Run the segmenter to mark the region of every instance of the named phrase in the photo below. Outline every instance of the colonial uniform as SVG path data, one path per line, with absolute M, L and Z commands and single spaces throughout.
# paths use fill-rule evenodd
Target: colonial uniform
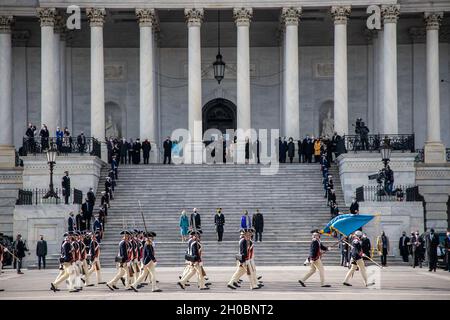
M 51 288 L 54 292 L 59 291 L 58 286 L 62 283 L 68 279 L 68 286 L 69 292 L 76 292 L 79 290 L 74 289 L 75 273 L 73 269 L 73 265 L 74 258 L 73 251 L 73 247 L 70 240 L 70 235 L 66 232 L 65 239 L 61 246 L 61 254 L 60 261 L 61 265 L 59 274 L 53 283 L 51 283 Z
M 192 261 L 189 261 L 189 268 L 184 274 L 181 279 L 177 284 L 184 290 L 187 283 L 196 273 L 198 277 L 198 285 L 201 290 L 205 290 L 210 289 L 205 286 L 204 280 L 204 276 L 201 264 L 201 258 L 200 245 L 195 235 L 199 235 L 194 230 L 191 234 L 194 236 L 191 240 L 189 244 L 188 251 L 188 256 L 192 257 Z
M 124 238 L 120 241 L 119 246 L 119 250 L 117 258 L 116 256 L 117 268 L 118 268 L 117 273 L 113 279 L 107 283 L 106 282 L 107 287 L 111 290 L 117 289 L 116 284 L 121 278 L 125 277 L 128 273 L 127 267 L 130 260 L 129 251 L 128 240 L 127 240 L 130 233 L 127 231 L 122 231 L 120 235 L 124 235 Z
M 143 266 L 141 274 L 131 286 L 132 289 L 137 292 L 137 286 L 145 280 L 148 275 L 152 285 L 152 292 L 158 292 L 162 291 L 156 286 L 156 274 L 155 269 L 157 262 L 155 257 L 155 253 L 152 241 L 154 236 L 156 236 L 156 234 L 152 232 L 146 234 L 147 238 L 143 252 L 143 258 L 142 262 Z
M 96 273 L 97 280 L 97 284 L 102 284 L 105 282 L 102 282 L 100 270 L 101 270 L 100 259 L 100 245 L 98 241 L 96 239 L 96 234 L 95 234 L 91 241 L 91 242 L 89 246 L 89 253 L 90 257 L 91 265 L 89 269 L 86 273 L 86 284 L 87 282 L 88 284 L 90 275 L 95 271 Z
M 304 288 L 305 286 L 304 282 L 308 279 L 317 271 L 319 272 L 320 280 L 322 287 L 329 287 L 329 285 L 325 285 L 324 268 L 321 260 L 322 252 L 328 250 L 328 248 L 324 246 L 321 242 L 317 233 L 314 233 L 312 241 L 310 247 L 310 251 L 308 259 L 310 262 L 310 270 L 299 282 Z
M 357 231 L 354 237 L 352 242 L 351 255 L 351 267 L 346 276 L 343 283 L 344 285 L 351 286 L 348 282 L 353 275 L 355 271 L 359 268 L 365 286 L 368 286 L 368 280 L 364 260 L 362 259 L 364 254 L 362 248 L 362 243 L 360 237 L 363 234 L 359 231 Z

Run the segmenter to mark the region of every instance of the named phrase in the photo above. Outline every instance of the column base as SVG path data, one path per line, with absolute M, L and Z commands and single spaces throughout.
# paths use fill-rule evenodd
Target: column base
M 440 142 L 426 142 L 424 149 L 425 161 L 423 162 L 427 163 L 434 164 L 439 164 L 446 163 L 446 150 L 444 145 Z
M 190 142 L 185 145 L 184 155 L 183 160 L 184 158 L 184 164 L 202 164 L 203 162 L 203 150 L 204 152 L 203 143 L 201 142 Z
M 10 145 L 0 145 L 0 168 L 14 168 L 15 166 L 15 150 L 14 146 Z

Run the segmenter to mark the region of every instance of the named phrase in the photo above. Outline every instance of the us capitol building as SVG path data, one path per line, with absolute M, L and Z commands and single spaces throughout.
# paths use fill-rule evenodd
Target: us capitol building
M 0 168 L 0 193 L 4 199 L 15 198 L 16 189 L 47 184 L 48 171 L 45 159 L 26 157 L 24 168 L 14 168 L 14 150 L 20 147 L 29 121 L 38 127 L 45 122 L 52 137 L 57 127 L 68 127 L 74 137 L 81 132 L 104 142 L 106 136 L 148 139 L 157 147 L 161 147 L 162 140 L 180 127 L 189 130 L 194 145 L 201 142 L 203 132 L 208 129 L 280 129 L 280 135 L 296 139 L 327 134 L 353 135 L 353 121 L 362 117 L 372 134 L 415 135 L 413 152 L 394 154 L 391 161 L 399 183 L 418 185 L 427 203 L 427 227 L 448 228 L 447 203 L 450 192 L 450 171 L 445 148 L 450 145 L 450 3 L 446 0 L 299 0 L 198 1 L 178 0 L 97 0 L 0 0 Z M 350 201 L 356 187 L 367 182 L 367 175 L 379 169 L 379 153 L 347 153 L 338 163 L 346 204 Z M 67 158 L 65 164 L 75 176 L 93 172 L 80 188 L 85 190 L 88 184 L 96 185 L 101 165 L 94 161 L 85 167 L 78 159 L 76 165 Z M 11 210 L 0 201 L 3 208 L 0 215 L 1 231 L 11 233 L 13 222 Z M 217 79 L 214 61 L 224 61 L 223 78 Z M 423 150 L 421 161 L 415 162 L 415 149 Z

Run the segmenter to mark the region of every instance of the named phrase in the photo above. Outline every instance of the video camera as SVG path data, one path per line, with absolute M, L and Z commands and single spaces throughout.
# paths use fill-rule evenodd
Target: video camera
M 386 169 L 382 168 L 384 169 L 379 170 L 379 172 L 368 176 L 368 179 L 371 180 L 376 180 L 378 184 L 382 184 L 386 179 L 387 177 L 386 173 Z

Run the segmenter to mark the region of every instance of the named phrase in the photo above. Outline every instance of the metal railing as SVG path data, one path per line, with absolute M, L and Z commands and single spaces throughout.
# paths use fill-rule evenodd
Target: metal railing
M 23 137 L 23 143 L 20 154 L 21 156 L 25 156 L 29 154 L 33 154 L 33 155 L 45 153 L 49 148 L 52 144 L 58 151 L 59 155 L 67 155 L 75 153 L 82 154 L 89 154 L 94 156 L 101 157 L 101 151 L 100 142 L 96 138 L 90 137 L 85 137 L 82 143 L 78 143 L 77 138 L 71 137 L 65 137 L 61 138 L 53 137 L 46 138 L 42 137 L 28 138 L 30 137 Z
M 43 198 L 47 193 L 49 189 L 47 188 L 36 188 L 32 189 L 20 189 L 18 193 L 18 198 L 15 205 L 27 205 L 50 204 L 64 204 L 64 198 L 63 193 L 61 188 L 55 188 L 54 190 L 59 198 L 49 198 L 45 199 Z M 71 194 L 69 198 L 69 203 L 78 204 L 82 204 L 83 196 L 82 191 L 77 189 L 73 188 Z
M 414 151 L 418 154 L 417 155 L 415 158 L 415 162 L 424 162 L 425 160 L 425 158 L 424 149 L 417 149 Z M 447 148 L 446 151 L 446 162 L 450 162 L 450 148 Z
M 368 186 L 364 185 L 356 189 L 356 197 L 358 202 L 362 202 L 366 201 L 375 202 L 390 201 L 388 202 L 399 201 L 422 201 L 422 198 L 419 193 L 417 186 L 411 185 L 394 185 L 391 190 L 390 190 L 382 185 L 376 185 Z
M 389 145 L 394 151 L 411 152 L 415 152 L 414 143 L 414 134 L 375 134 L 371 135 L 364 136 L 358 135 L 347 135 L 343 136 L 346 152 L 354 151 L 355 152 L 368 151 L 370 152 L 379 151 L 381 146 L 385 143 Z

